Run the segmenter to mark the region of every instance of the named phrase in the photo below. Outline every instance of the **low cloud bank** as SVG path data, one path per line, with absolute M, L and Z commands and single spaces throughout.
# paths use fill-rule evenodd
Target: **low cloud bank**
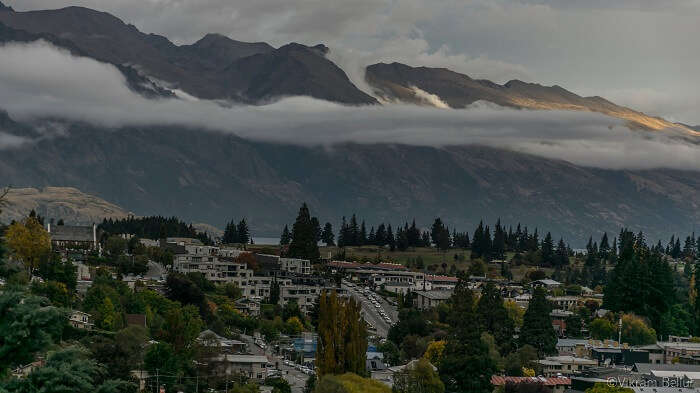
M 7 110 L 15 119 L 30 121 L 51 116 L 89 122 L 109 128 L 142 125 L 177 125 L 235 134 L 241 137 L 260 141 L 312 146 L 345 143 L 393 143 L 439 147 L 443 146 L 477 144 L 529 153 L 553 159 L 561 159 L 580 165 L 618 169 L 670 168 L 700 170 L 700 144 L 697 139 L 672 131 L 655 133 L 629 130 L 621 121 L 598 114 L 582 112 L 511 110 L 484 103 L 478 103 L 464 110 L 453 110 L 405 105 L 349 107 L 304 97 L 287 98 L 265 106 L 242 106 L 224 107 L 213 102 L 170 99 L 148 100 L 129 90 L 121 73 L 112 66 L 87 58 L 76 57 L 45 42 L 37 42 L 30 44 L 11 44 L 0 47 L 0 108 Z

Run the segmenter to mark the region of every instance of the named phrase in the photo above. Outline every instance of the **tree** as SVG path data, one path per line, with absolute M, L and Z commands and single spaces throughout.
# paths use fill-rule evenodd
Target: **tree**
M 245 219 L 242 219 L 237 225 L 238 238 L 238 242 L 244 244 L 248 244 L 250 241 L 251 237 L 250 236 L 250 232 L 247 223 Z
M 275 279 L 271 284 L 269 300 L 270 304 L 271 304 L 275 305 L 279 303 L 281 292 L 280 285 Z
M 626 314 L 622 316 L 622 341 L 631 345 L 644 345 L 656 343 L 656 334 L 655 330 L 647 326 L 647 324 L 638 316 L 631 314 Z
M 616 330 L 614 326 L 610 320 L 603 318 L 595 318 L 589 325 L 589 330 L 592 338 L 600 340 L 604 340 L 613 338 L 615 334 Z
M 107 380 L 98 385 L 97 381 L 102 379 L 104 371 L 95 361 L 89 358 L 86 350 L 76 347 L 69 347 L 49 354 L 44 366 L 33 370 L 26 379 L 16 379 L 8 383 L 8 391 L 17 392 L 25 392 L 60 393 L 64 392 L 87 393 L 121 393 L 134 391 L 136 387 L 132 384 L 122 380 Z
M 464 280 L 460 279 L 450 299 L 452 306 L 452 311 L 449 318 L 449 332 L 446 346 L 439 371 L 447 392 L 467 392 L 482 393 L 491 392 L 490 377 L 497 370 L 488 353 L 488 348 L 481 340 L 481 334 L 474 306 L 474 296 Z
M 410 363 L 400 371 L 394 374 L 393 380 L 394 382 L 392 392 L 397 393 L 444 393 L 445 387 L 439 376 L 430 362 L 423 358 Z
M 431 341 L 428 345 L 423 357 L 427 360 L 432 364 L 439 367 L 441 363 L 443 354 L 445 349 L 446 343 L 443 339 L 439 341 Z
M 224 232 L 223 236 L 221 240 L 223 244 L 231 244 L 239 242 L 240 238 L 238 231 L 238 227 L 232 219 L 226 226 Z
M 556 354 L 556 349 L 557 337 L 553 327 L 550 315 L 551 310 L 551 306 L 549 302 L 546 298 L 546 293 L 543 287 L 539 287 L 535 289 L 524 316 L 523 326 L 520 333 L 520 340 L 522 345 L 529 344 L 536 348 L 540 357 Z
M 332 226 L 330 222 L 327 222 L 324 227 L 323 231 L 321 235 L 321 239 L 326 245 L 327 246 L 331 246 L 335 245 L 334 240 L 334 235 Z
M 127 251 L 128 241 L 121 236 L 117 235 L 111 235 L 105 242 L 105 250 L 109 256 L 114 257 L 119 256 L 123 254 Z
M 29 217 L 21 221 L 16 222 L 9 226 L 5 233 L 6 243 L 10 249 L 24 264 L 27 269 L 30 276 L 32 275 L 34 270 L 44 258 L 48 257 L 50 250 L 50 238 L 48 233 L 37 219 L 33 217 Z
M 26 364 L 34 360 L 34 354 L 38 351 L 42 350 L 59 338 L 67 324 L 67 316 L 64 311 L 50 305 L 47 299 L 13 290 L 7 290 L 0 294 L 0 376 L 9 368 Z
M 283 229 L 282 233 L 280 237 L 280 245 L 287 245 L 290 243 L 291 239 L 291 235 L 288 228 L 288 225 L 285 225 Z
M 318 343 L 316 355 L 316 367 L 319 377 L 328 374 L 341 374 L 351 372 L 360 375 L 364 375 L 366 371 L 366 357 L 367 343 L 366 338 L 367 334 L 364 322 L 361 316 L 361 306 L 353 298 L 347 299 L 339 298 L 336 292 L 328 293 L 324 291 L 320 297 L 320 317 L 318 329 Z
M 612 386 L 606 383 L 596 383 L 593 387 L 586 390 L 586 393 L 633 393 L 634 389 L 617 386 Z
M 300 209 L 292 230 L 292 239 L 289 247 L 288 256 L 295 258 L 301 258 L 308 259 L 314 262 L 318 260 L 320 256 L 317 239 L 316 229 L 310 215 L 308 207 L 304 202 Z
M 504 355 L 511 351 L 513 347 L 513 336 L 515 332 L 515 326 L 513 320 L 509 317 L 508 310 L 505 308 L 503 299 L 498 288 L 492 282 L 488 282 L 486 286 L 482 289 L 482 294 L 477 304 L 476 310 L 481 330 L 492 334 L 498 344 L 500 353 Z
M 366 379 L 351 373 L 347 373 L 342 375 L 328 375 L 319 376 L 320 379 L 315 383 L 314 393 L 390 393 L 391 389 L 383 383 L 372 379 Z

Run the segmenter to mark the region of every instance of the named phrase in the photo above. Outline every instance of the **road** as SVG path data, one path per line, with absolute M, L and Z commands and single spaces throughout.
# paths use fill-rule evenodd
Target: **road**
M 384 300 L 381 296 L 377 295 L 375 299 L 380 303 L 381 309 L 377 309 L 367 297 L 360 290 L 357 286 L 352 287 L 348 286 L 346 281 L 343 281 L 342 288 L 348 291 L 348 293 L 361 303 L 363 312 L 364 319 L 375 328 L 378 336 L 386 338 L 391 325 L 385 321 L 379 312 L 382 310 L 389 316 L 393 324 L 398 320 L 398 309 Z
M 307 380 L 309 376 L 298 370 L 292 367 L 284 365 L 284 359 L 280 356 L 276 355 L 273 350 L 273 346 L 269 345 L 264 349 L 257 345 L 253 337 L 244 334 L 240 335 L 240 340 L 248 344 L 249 353 L 256 355 L 262 355 L 267 357 L 272 367 L 274 367 L 282 372 L 282 376 L 290 385 L 292 389 L 292 393 L 299 393 L 303 392 Z

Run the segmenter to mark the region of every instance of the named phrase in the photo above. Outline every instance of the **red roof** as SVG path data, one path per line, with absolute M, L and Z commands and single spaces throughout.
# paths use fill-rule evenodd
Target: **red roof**
M 542 377 L 523 377 L 505 376 L 493 375 L 491 378 L 491 384 L 496 386 L 500 386 L 504 385 L 509 382 L 514 384 L 523 383 L 539 383 L 543 384 L 547 386 L 564 385 L 571 385 L 571 380 L 567 377 L 552 377 L 548 378 Z

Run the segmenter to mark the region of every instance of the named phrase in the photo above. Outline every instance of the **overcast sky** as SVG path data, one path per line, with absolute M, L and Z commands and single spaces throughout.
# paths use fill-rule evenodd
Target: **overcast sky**
M 377 61 L 398 61 L 414 65 L 443 66 L 480 78 L 487 78 L 501 83 L 514 78 L 551 85 L 559 84 L 580 94 L 605 96 L 618 103 L 675 121 L 700 125 L 700 51 L 697 44 L 700 33 L 700 0 L 432 0 L 52 0 L 1 0 L 17 10 L 56 8 L 69 5 L 80 5 L 110 12 L 145 32 L 161 34 L 178 43 L 192 43 L 208 32 L 217 32 L 241 41 L 265 41 L 277 46 L 293 41 L 309 44 L 324 43 L 332 49 L 331 58 L 341 64 L 354 80 L 358 80 L 362 67 Z

